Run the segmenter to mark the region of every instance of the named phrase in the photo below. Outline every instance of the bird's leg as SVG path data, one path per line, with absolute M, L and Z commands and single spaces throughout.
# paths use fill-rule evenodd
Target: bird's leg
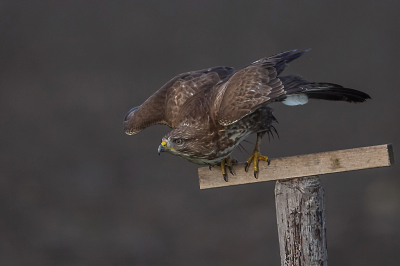
M 232 162 L 230 157 L 227 157 L 226 159 L 226 163 L 230 173 L 233 175 L 235 174 L 232 172 Z
M 259 151 L 259 145 L 260 147 L 262 136 L 266 133 L 257 133 L 257 139 L 254 150 L 251 156 L 246 162 L 245 167 L 245 169 L 246 173 L 252 161 L 254 162 L 254 176 L 257 180 L 258 176 L 258 165 L 260 160 L 266 161 L 268 164 L 269 166 L 270 162 L 270 161 L 267 156 L 262 156 Z
M 232 164 L 238 163 L 236 159 L 231 159 L 229 156 L 221 161 L 221 168 L 223 177 L 226 182 L 228 182 L 228 176 L 226 172 L 225 163 L 228 168 L 229 171 L 233 176 L 234 174 L 232 170 Z
M 221 168 L 223 177 L 226 182 L 228 182 L 228 177 L 226 173 L 225 164 L 226 159 L 223 159 L 221 162 Z

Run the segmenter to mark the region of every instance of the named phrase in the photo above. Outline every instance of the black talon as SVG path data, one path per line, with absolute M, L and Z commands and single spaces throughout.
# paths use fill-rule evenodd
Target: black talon
M 209 165 L 209 169 L 211 172 L 212 167 L 213 166 Z
M 228 178 L 227 174 L 223 174 L 223 177 L 226 182 L 228 182 Z
M 267 159 L 268 166 L 269 165 L 270 165 L 271 160 L 269 159 Z
M 256 171 L 254 171 L 254 176 L 257 180 L 258 178 L 258 172 Z
M 249 165 L 246 161 L 245 166 L 245 172 L 249 171 L 248 170 Z
M 231 166 L 228 166 L 229 171 L 233 176 L 234 174 L 232 171 L 232 170 Z

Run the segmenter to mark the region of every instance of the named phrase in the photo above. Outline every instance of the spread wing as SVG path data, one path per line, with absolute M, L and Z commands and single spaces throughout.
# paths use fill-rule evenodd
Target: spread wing
M 176 128 L 178 125 L 178 119 L 181 108 L 188 99 L 199 92 L 216 84 L 231 74 L 235 69 L 228 67 L 214 67 L 207 69 L 183 73 L 173 78 L 150 97 L 140 106 L 131 109 L 124 118 L 124 129 L 126 134 L 131 135 L 135 134 L 149 126 L 156 124 L 164 124 L 172 128 Z
M 223 125 L 228 125 L 237 121 L 256 110 L 262 105 L 273 101 L 286 92 L 282 83 L 278 76 L 285 68 L 289 62 L 301 56 L 306 51 L 297 53 L 294 51 L 289 51 L 266 58 L 261 59 L 246 67 L 236 72 L 228 78 L 220 83 L 216 89 L 215 93 L 214 114 L 218 122 Z

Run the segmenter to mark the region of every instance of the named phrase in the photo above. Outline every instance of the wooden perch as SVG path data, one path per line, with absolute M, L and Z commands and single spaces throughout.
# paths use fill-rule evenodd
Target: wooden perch
M 208 167 L 198 168 L 199 176 L 200 189 L 204 189 L 266 181 L 325 174 L 372 168 L 390 166 L 394 163 L 393 149 L 391 144 L 382 145 L 326 152 L 272 159 L 270 165 L 263 161 L 259 162 L 259 175 L 258 179 L 254 179 L 252 168 L 247 172 L 244 171 L 244 164 L 242 163 L 233 166 L 235 175 L 229 175 L 229 182 L 225 182 L 222 176 L 220 167 L 216 166 L 210 171 Z
M 244 170 L 244 164 L 234 165 L 235 176 L 229 175 L 229 182 L 224 181 L 220 167 L 214 167 L 211 172 L 208 167 L 199 168 L 199 180 L 201 189 L 266 181 L 277 180 L 275 190 L 278 232 L 280 246 L 281 266 L 307 265 L 327 266 L 328 260 L 326 234 L 324 194 L 318 175 L 332 173 L 390 166 L 394 163 L 393 149 L 391 144 L 319 153 L 282 158 L 272 159 L 270 165 L 260 160 L 258 180 L 254 178 L 252 168 L 247 174 Z

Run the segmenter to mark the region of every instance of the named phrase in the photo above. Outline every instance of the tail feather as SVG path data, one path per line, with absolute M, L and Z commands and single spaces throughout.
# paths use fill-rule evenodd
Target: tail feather
M 317 90 L 304 93 L 310 98 L 315 99 L 319 99 L 335 101 L 342 101 L 358 103 L 359 102 L 363 102 L 370 98 L 371 97 L 367 94 L 363 92 L 356 90 L 348 88 L 338 87 L 331 87 L 318 90 Z
M 342 101 L 358 103 L 359 102 L 363 102 L 370 98 L 370 96 L 363 92 L 349 88 L 345 88 L 339 85 L 331 83 L 325 83 L 309 82 L 301 77 L 297 76 L 285 76 L 280 78 L 284 87 L 285 92 L 286 90 L 286 95 L 281 98 L 281 101 L 285 100 L 288 96 L 297 94 L 301 94 L 305 95 L 310 99 L 318 99 L 334 101 Z

